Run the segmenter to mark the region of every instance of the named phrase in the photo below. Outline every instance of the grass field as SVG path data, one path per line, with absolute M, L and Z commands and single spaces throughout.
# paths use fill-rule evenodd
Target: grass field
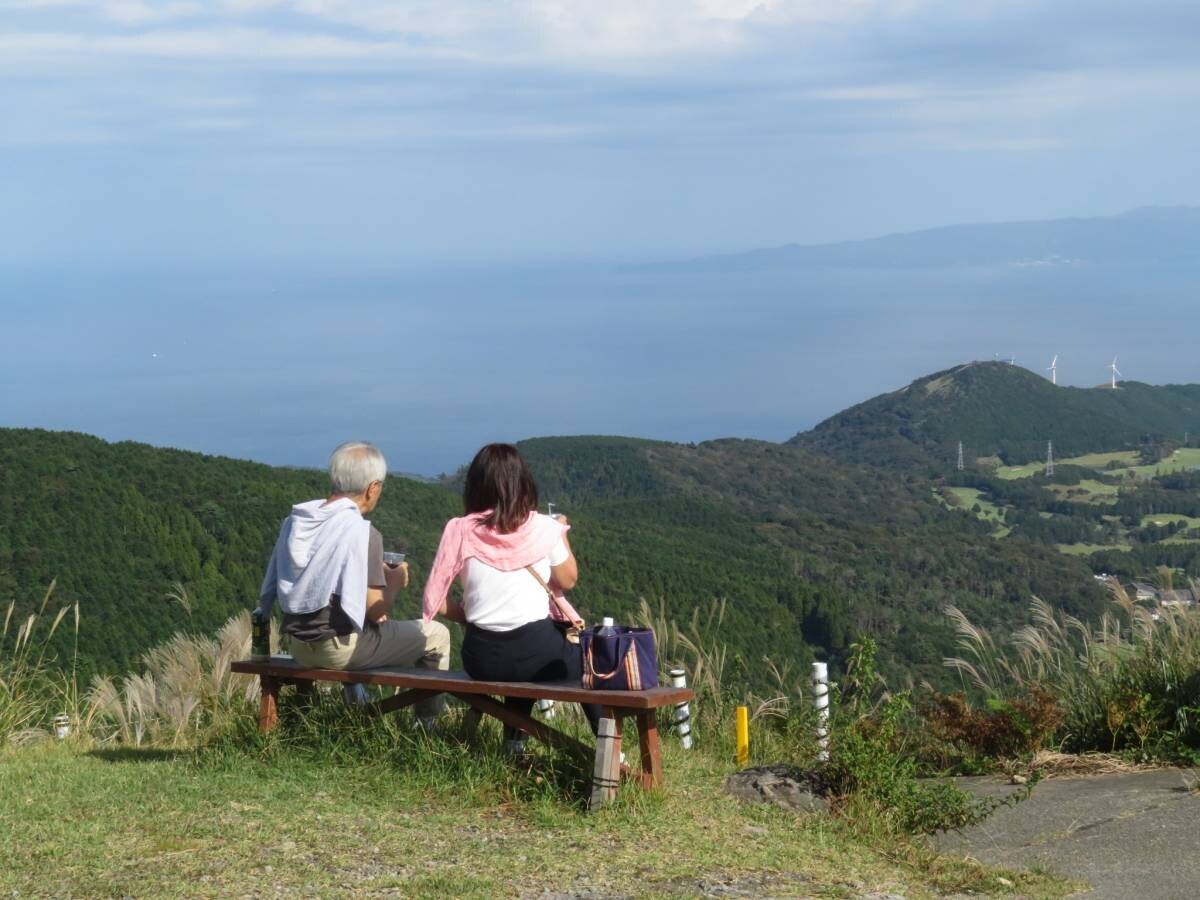
M 1084 556 L 1097 552 L 1109 550 L 1129 550 L 1131 546 L 1127 543 L 1123 543 L 1118 545 L 1082 544 L 1060 544 L 1056 545 L 1057 549 L 1064 554 Z
M 1118 496 L 1119 486 L 1090 479 L 1083 479 L 1076 485 L 1048 485 L 1050 490 L 1060 497 L 1075 502 L 1098 503 L 1115 503 Z
M 993 871 L 911 846 L 871 848 L 833 820 L 797 817 L 776 808 L 738 804 L 721 793 L 721 782 L 731 767 L 666 746 L 668 790 L 648 795 L 629 788 L 612 807 L 590 816 L 552 791 L 541 789 L 533 772 L 517 778 L 528 790 L 500 787 L 515 780 L 492 768 L 505 763 L 455 764 L 460 781 L 450 782 L 410 773 L 374 758 L 364 762 L 138 750 L 85 751 L 63 745 L 0 752 L 0 843 L 0 892 L 15 896 L 304 896 L 511 897 L 560 892 L 583 896 L 691 897 L 717 889 L 722 895 L 859 897 L 871 892 L 900 893 L 911 899 L 955 891 L 1057 898 L 1067 893 L 1065 883 L 1036 874 Z M 462 754 L 464 749 L 430 741 L 425 753 Z
M 1092 469 L 1107 476 L 1123 479 L 1148 479 L 1158 475 L 1200 467 L 1200 448 L 1180 448 L 1159 463 L 1147 466 L 1137 465 L 1140 457 L 1135 451 L 1095 453 L 1057 460 L 1060 465 L 1072 465 Z M 1076 485 L 1051 484 L 1046 486 L 1058 497 L 1076 503 L 1111 505 L 1118 501 L 1121 484 L 1109 484 L 1093 478 L 1084 478 Z M 1071 555 L 1085 555 L 1104 550 L 1129 550 L 1131 545 L 1125 540 L 1118 545 L 1078 544 L 1056 544 L 1060 552 Z M 995 470 L 997 476 L 1008 480 L 1031 477 L 1043 471 L 1044 462 L 1035 462 L 1024 465 L 1000 467 Z M 1142 517 L 1141 526 L 1166 524 L 1170 522 L 1185 522 L 1188 528 L 1200 528 L 1200 519 L 1174 514 L 1159 514 Z M 1182 544 L 1200 542 L 1196 539 L 1180 535 L 1164 539 L 1162 543 Z M 949 487 L 948 491 L 978 493 L 972 489 Z M 1114 463 L 1120 467 L 1107 468 Z
M 1045 462 L 1035 462 L 1017 466 L 1000 466 L 995 471 L 996 476 L 1002 479 L 1011 480 L 1030 477 L 1043 471 L 1045 467 Z
M 1150 478 L 1160 474 L 1168 474 L 1173 472 L 1182 471 L 1200 466 L 1200 448 L 1180 448 L 1167 458 L 1153 465 L 1143 466 L 1132 466 L 1113 474 L 1124 474 L 1128 472 L 1133 472 L 1137 478 Z
M 949 508 L 973 511 L 974 506 L 978 505 L 981 509 L 976 514 L 977 518 L 994 523 L 997 527 L 993 533 L 994 537 L 1004 537 L 1012 531 L 1005 524 L 1005 518 L 1003 510 L 990 500 L 977 489 L 965 487 L 943 487 L 940 497 Z M 950 502 L 947 495 L 955 499 Z
M 1094 453 L 1070 458 L 1056 459 L 1058 465 L 1073 465 L 1105 472 L 1109 463 L 1118 462 L 1126 468 L 1135 465 L 1140 457 L 1134 450 L 1108 453 Z M 1045 467 L 1045 461 L 1038 461 L 1018 466 L 1001 466 L 996 471 L 996 476 L 1009 480 L 1028 477 L 1041 473 Z
M 1134 451 L 1125 451 L 1106 453 L 1096 453 L 1056 460 L 1059 465 L 1073 465 L 1096 470 L 1118 477 L 1128 477 L 1131 472 L 1135 477 L 1145 479 L 1158 475 L 1200 467 L 1200 448 L 1179 448 L 1167 458 L 1153 465 L 1138 465 L 1139 455 Z M 1009 480 L 1030 477 L 1043 471 L 1045 464 L 1039 461 L 1019 466 L 1002 466 L 996 469 L 997 477 Z M 1114 462 L 1122 464 L 1118 468 L 1108 469 L 1109 465 Z
M 1118 452 L 1093 453 L 1060 460 L 1061 463 L 1100 470 L 1104 470 L 1112 463 L 1117 462 L 1126 467 L 1136 464 L 1139 458 L 1137 451 L 1116 451 Z
M 1188 528 L 1193 528 L 1200 527 L 1200 518 L 1191 517 L 1180 514 L 1154 514 L 1143 516 L 1140 523 L 1143 528 L 1151 525 L 1158 526 L 1174 523 L 1181 522 L 1186 524 Z

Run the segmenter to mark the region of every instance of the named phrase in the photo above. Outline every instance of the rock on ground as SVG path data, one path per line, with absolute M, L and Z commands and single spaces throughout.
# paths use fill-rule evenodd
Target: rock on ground
M 774 765 L 750 768 L 731 774 L 726 778 L 724 788 L 727 793 L 743 802 L 758 803 L 771 803 L 792 811 L 804 813 L 828 812 L 828 803 L 813 791 L 809 776 L 801 770 L 784 765 Z

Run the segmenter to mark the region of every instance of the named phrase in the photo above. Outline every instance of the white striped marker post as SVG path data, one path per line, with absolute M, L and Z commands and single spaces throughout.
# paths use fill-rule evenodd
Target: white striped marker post
M 816 734 L 819 751 L 817 758 L 820 763 L 828 762 L 829 758 L 828 746 L 829 742 L 829 732 L 828 728 L 829 714 L 829 696 L 828 667 L 826 662 L 813 662 L 812 667 L 812 682 L 813 704 L 817 714 L 817 725 Z
M 689 704 L 685 701 L 675 704 L 674 711 L 675 724 L 683 749 L 692 749 L 692 736 Z M 673 687 L 686 688 L 686 674 L 683 668 L 675 668 L 670 670 L 671 683 Z

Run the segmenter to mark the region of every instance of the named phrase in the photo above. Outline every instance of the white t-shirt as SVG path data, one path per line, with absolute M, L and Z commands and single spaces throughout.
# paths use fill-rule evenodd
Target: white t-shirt
M 474 626 L 491 631 L 510 631 L 523 625 L 544 619 L 549 615 L 549 599 L 546 592 L 531 573 L 522 568 L 512 571 L 499 570 L 471 557 L 466 563 L 460 576 L 463 589 L 463 607 L 467 621 Z M 547 556 L 532 566 L 548 584 L 551 576 L 551 567 L 565 562 L 569 555 L 565 542 L 560 538 Z

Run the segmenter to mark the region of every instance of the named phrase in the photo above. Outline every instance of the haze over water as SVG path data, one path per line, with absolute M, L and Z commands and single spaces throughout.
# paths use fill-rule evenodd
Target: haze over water
M 1197 324 L 1193 274 L 1113 268 L 998 267 L 904 271 L 662 272 L 598 265 L 360 273 L 206 269 L 194 272 L 27 273 L 6 282 L 6 344 L 0 374 L 7 387 L 0 408 L 0 424 L 73 430 L 285 464 L 321 465 L 334 443 L 361 435 L 384 445 L 395 469 L 428 474 L 454 470 L 484 441 L 556 434 L 608 433 L 687 441 L 733 436 L 782 440 L 847 406 L 963 360 L 1015 356 L 1018 363 L 1039 370 L 1059 353 L 1059 384 L 1098 385 L 1114 353 L 1127 378 L 1158 383 L 1200 381 L 1200 364 L 1191 347 Z

